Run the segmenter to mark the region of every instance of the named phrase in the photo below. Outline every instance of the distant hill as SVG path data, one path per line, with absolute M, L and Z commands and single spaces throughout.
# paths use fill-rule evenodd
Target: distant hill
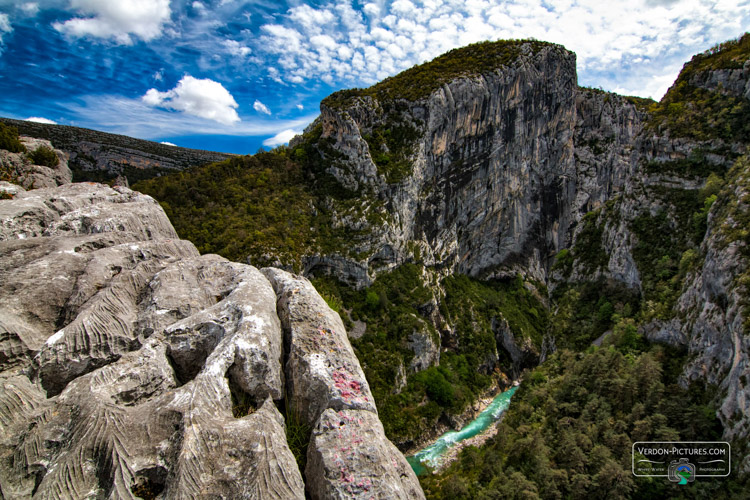
M 19 134 L 50 140 L 55 147 L 67 153 L 70 157 L 69 164 L 74 176 L 74 181 L 107 181 L 121 175 L 126 176 L 130 182 L 156 177 L 166 173 L 224 160 L 233 156 L 229 154 L 178 147 L 130 137 L 71 126 L 45 124 L 0 117 L 0 121 L 18 128 Z

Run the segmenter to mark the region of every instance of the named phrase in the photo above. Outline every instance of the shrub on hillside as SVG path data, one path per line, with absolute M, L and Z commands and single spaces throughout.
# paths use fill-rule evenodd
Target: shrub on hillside
M 59 164 L 59 159 L 55 151 L 51 148 L 47 146 L 40 146 L 28 155 L 29 157 L 34 164 L 54 168 Z
M 20 142 L 17 128 L 5 125 L 4 123 L 0 123 L 0 148 L 15 153 L 24 152 L 27 150 L 21 142 Z

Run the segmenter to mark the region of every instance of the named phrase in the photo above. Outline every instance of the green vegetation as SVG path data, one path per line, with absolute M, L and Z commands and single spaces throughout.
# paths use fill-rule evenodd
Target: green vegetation
M 747 99 L 726 95 L 716 91 L 711 91 L 690 85 L 681 75 L 676 84 L 668 92 L 660 103 L 653 105 L 650 109 L 652 116 L 649 126 L 668 129 L 671 136 L 689 138 L 702 141 L 719 138 L 727 142 L 738 141 L 746 143 L 750 141 L 750 103 Z
M 20 141 L 18 131 L 16 127 L 9 126 L 1 122 L 0 123 L 0 149 L 3 149 L 13 153 L 25 152 L 26 150 L 25 146 Z
M 463 450 L 458 461 L 442 474 L 420 478 L 428 498 L 453 500 L 503 498 L 515 499 L 602 498 L 738 498 L 745 486 L 736 477 L 718 481 L 697 481 L 688 488 L 680 488 L 661 478 L 635 478 L 631 472 L 631 446 L 634 441 L 675 439 L 690 440 L 720 440 L 722 428 L 709 402 L 713 391 L 693 386 L 685 390 L 674 383 L 682 358 L 670 349 L 647 345 L 630 327 L 617 328 L 608 347 L 592 348 L 581 354 L 564 349 L 533 372 L 517 392 L 496 436 L 482 449 L 471 447 Z
M 579 86 L 579 90 L 593 93 L 603 95 L 605 96 L 605 102 L 607 102 L 611 99 L 617 100 L 622 99 L 629 103 L 634 105 L 640 111 L 644 112 L 648 110 L 650 106 L 657 102 L 650 98 L 646 98 L 635 96 L 625 96 L 606 91 L 600 88 L 581 86 Z
M 718 197 L 714 195 L 706 199 L 715 198 L 717 204 L 714 224 L 718 228 L 719 248 L 725 248 L 733 243 L 738 245 L 738 249 L 744 262 L 742 266 L 738 267 L 738 272 L 733 281 L 733 286 L 738 287 L 741 296 L 744 321 L 743 328 L 745 335 L 750 335 L 750 268 L 747 264 L 750 260 L 750 159 L 747 155 L 737 160 L 727 175 L 727 183 Z
M 374 396 L 387 436 L 396 443 L 405 446 L 435 427 L 442 416 L 461 414 L 484 390 L 489 387 L 499 374 L 494 372 L 494 355 L 498 350 L 492 325 L 493 319 L 507 321 L 518 343 L 530 338 L 537 351 L 547 327 L 547 313 L 544 306 L 520 277 L 509 282 L 501 281 L 484 282 L 458 275 L 445 278 L 442 283 L 446 297 L 437 297 L 430 284 L 437 278 L 420 266 L 408 263 L 379 277 L 369 288 L 355 291 L 326 276 L 312 281 L 327 301 L 342 305 L 342 317 L 350 329 L 354 321 L 363 321 L 367 325 L 365 335 L 352 341 Z M 409 366 L 414 357 L 410 344 L 414 334 L 429 338 L 440 350 L 440 366 L 434 366 L 418 373 L 412 373 Z M 438 308 L 452 331 L 440 335 L 431 322 Z M 501 364 L 510 370 L 510 360 Z
M 675 83 L 659 103 L 652 105 L 649 109 L 652 116 L 649 126 L 654 129 L 667 129 L 672 137 L 682 137 L 700 140 L 721 139 L 726 142 L 750 142 L 750 102 L 745 98 L 728 95 L 718 90 L 708 90 L 696 86 L 703 72 L 720 69 L 739 69 L 750 56 L 750 34 L 746 34 L 739 39 L 723 43 L 702 54 L 696 55 L 683 68 Z
M 343 228 L 333 229 L 331 201 L 356 201 L 357 206 L 361 206 L 362 200 L 354 200 L 354 193 L 348 191 L 322 171 L 320 155 L 309 142 L 297 148 L 258 153 L 253 156 L 234 157 L 222 162 L 143 181 L 133 185 L 134 189 L 150 195 L 159 200 L 180 236 L 193 242 L 202 253 L 217 253 L 231 260 L 243 261 L 250 257 L 255 265 L 269 264 L 274 257 L 300 270 L 302 257 L 318 249 L 327 252 L 345 251 L 358 234 Z M 330 188 L 335 183 L 339 189 Z
M 309 425 L 307 425 L 302 417 L 298 415 L 296 411 L 290 407 L 286 407 L 285 412 L 285 426 L 287 443 L 298 465 L 300 471 L 305 471 L 307 452 L 312 431 Z
M 52 168 L 57 167 L 59 163 L 59 159 L 56 152 L 51 147 L 41 145 L 28 155 L 33 164 Z
M 750 57 L 750 34 L 747 33 L 737 39 L 731 40 L 720 43 L 700 54 L 694 56 L 686 66 L 691 71 L 705 71 L 721 69 L 742 69 L 744 64 Z
M 579 233 L 572 251 L 574 256 L 583 265 L 585 272 L 594 272 L 599 268 L 606 267 L 608 262 L 609 258 L 602 245 L 602 240 L 604 228 L 604 222 L 600 220 L 601 210 L 596 210 L 586 214 L 582 220 L 583 227 Z
M 664 208 L 655 214 L 643 212 L 634 219 L 630 226 L 638 241 L 633 250 L 633 256 L 640 272 L 645 305 L 643 309 L 644 319 L 656 318 L 667 319 L 673 314 L 672 309 L 680 293 L 686 274 L 701 265 L 699 247 L 706 233 L 708 213 L 723 183 L 722 179 L 715 174 L 710 174 L 705 186 L 702 190 L 693 190 L 675 189 L 656 186 L 650 187 L 650 196 L 663 202 Z
M 711 175 L 722 175 L 727 171 L 723 164 L 711 162 L 707 158 L 707 152 L 701 148 L 695 148 L 687 158 L 683 159 L 663 162 L 657 161 L 651 161 L 645 165 L 645 171 L 650 174 L 665 174 L 674 175 L 685 178 L 706 178 Z M 731 151 L 710 151 L 710 153 L 716 153 L 731 159 L 735 156 Z
M 412 172 L 412 166 L 411 157 L 414 153 L 414 148 L 419 135 L 419 130 L 407 122 L 388 119 L 389 126 L 380 126 L 373 128 L 372 133 L 363 136 L 368 144 L 371 156 L 380 174 L 384 175 L 387 183 L 392 184 L 399 183 Z
M 17 170 L 9 163 L 0 163 L 0 181 L 4 181 L 19 185 L 23 182 L 19 178 Z M 2 193 L 2 199 L 10 199 L 13 197 L 5 193 Z
M 554 314 L 551 315 L 549 332 L 556 338 L 557 345 L 583 351 L 596 339 L 609 330 L 621 319 L 634 318 L 639 310 L 639 297 L 636 291 L 630 289 L 621 284 L 600 280 L 574 284 L 563 283 L 555 289 L 552 296 L 555 306 Z
M 125 176 L 130 184 L 134 184 L 142 181 L 176 173 L 175 169 L 160 167 L 140 168 L 129 165 L 122 165 L 118 170 L 122 173 L 118 174 L 116 171 L 100 170 L 83 170 L 76 161 L 69 164 L 73 177 L 73 182 L 96 182 L 112 185 L 119 175 Z M 93 158 L 90 162 L 94 163 Z
M 648 110 L 655 102 L 652 98 L 646 98 L 635 96 L 623 96 L 625 100 L 632 104 L 636 106 L 637 109 L 644 112 Z
M 539 292 L 534 293 L 527 289 L 520 275 L 510 282 L 500 281 L 482 282 L 463 275 L 453 275 L 443 281 L 446 295 L 441 310 L 448 321 L 459 329 L 461 333 L 458 350 L 479 366 L 483 358 L 491 354 L 495 347 L 494 334 L 491 323 L 493 319 L 506 319 L 513 333 L 520 339 L 531 339 L 536 349 L 541 349 L 543 335 L 547 330 L 548 321 L 546 309 L 539 299 Z
M 409 69 L 366 89 L 355 89 L 339 91 L 324 99 L 322 104 L 329 107 L 338 108 L 347 107 L 355 97 L 373 97 L 382 101 L 400 99 L 414 101 L 429 95 L 446 83 L 458 77 L 479 75 L 492 72 L 503 66 L 510 66 L 522 55 L 522 45 L 527 44 L 534 55 L 547 46 L 556 46 L 550 43 L 533 40 L 503 40 L 494 42 L 480 42 L 449 51 L 433 60 Z
M 310 208 L 312 197 L 305 188 L 303 174 L 299 165 L 278 154 L 265 153 L 253 156 L 238 157 L 219 163 L 141 182 L 132 187 L 159 200 L 180 236 L 193 242 L 202 253 L 217 253 L 232 260 L 241 261 L 252 255 L 255 261 L 270 253 L 283 259 L 298 258 L 314 245 L 315 232 L 310 228 L 324 226 L 327 221 L 318 223 Z

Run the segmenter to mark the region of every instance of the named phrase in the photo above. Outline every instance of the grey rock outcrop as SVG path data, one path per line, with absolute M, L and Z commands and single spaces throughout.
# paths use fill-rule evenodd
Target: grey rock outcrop
M 419 321 L 425 325 L 422 328 L 414 330 L 408 337 L 408 347 L 415 354 L 409 365 L 410 371 L 414 373 L 425 370 L 434 365 L 439 365 L 440 355 L 440 340 L 438 336 L 432 335 L 423 320 Z
M 358 410 L 347 410 L 335 411 L 327 408 L 320 417 L 312 435 L 308 456 L 308 477 L 312 478 L 308 485 L 314 498 L 346 499 L 351 498 L 371 498 L 394 499 L 424 498 L 410 466 L 393 444 L 383 438 L 384 432 L 381 422 L 373 412 Z M 375 462 L 369 458 L 374 456 L 386 458 Z
M 558 46 L 546 46 L 537 53 L 525 49 L 517 61 L 492 73 L 455 79 L 419 101 L 410 104 L 401 117 L 419 132 L 411 161 L 413 172 L 398 184 L 386 184 L 384 177 L 374 175 L 377 171 L 364 137 L 389 119 L 380 103 L 368 97 L 354 99 L 354 104 L 343 110 L 321 106 L 322 138 L 334 140 L 333 146 L 346 160 L 340 160 L 337 168 L 353 179 L 346 182 L 387 201 L 389 220 L 379 231 L 370 248 L 370 265 L 373 269 L 403 262 L 411 255 L 405 243 L 414 242 L 426 251 L 422 255 L 427 265 L 438 264 L 474 276 L 513 274 L 521 269 L 543 279 L 546 260 L 566 238 L 571 221 L 569 207 L 574 199 L 575 166 L 572 147 L 576 112 L 576 88 L 575 55 Z
M 507 321 L 503 317 L 492 319 L 492 327 L 495 334 L 498 347 L 503 349 L 510 358 L 512 364 L 511 369 L 511 374 L 513 379 L 517 379 L 523 369 L 530 368 L 538 364 L 540 357 L 538 351 L 528 337 L 516 340 L 515 336 Z
M 26 189 L 32 189 L 52 187 L 72 182 L 72 173 L 68 166 L 68 155 L 62 151 L 55 149 L 59 162 L 55 167 L 36 165 L 27 157 L 26 153 L 13 153 L 0 149 L 0 168 L 8 174 L 18 184 Z M 33 151 L 40 147 L 46 147 L 52 149 L 52 144 L 47 140 L 21 136 L 20 141 L 28 151 Z
M 288 348 L 288 358 L 286 367 L 288 399 L 293 402 L 292 410 L 313 428 L 313 434 L 308 448 L 305 475 L 308 479 L 307 488 L 312 498 L 424 498 L 413 470 L 400 452 L 386 437 L 378 417 L 373 398 L 363 372 L 347 338 L 345 329 L 339 315 L 326 306 L 325 302 L 307 280 L 278 269 L 267 268 L 262 271 L 273 285 L 278 297 L 278 309 Z M 370 457 L 380 457 L 373 461 Z
M 0 201 L 0 467 L 0 492 L 3 498 L 305 498 L 305 488 L 312 498 L 424 498 L 418 482 L 400 452 L 385 438 L 367 383 L 338 317 L 306 280 L 273 269 L 264 270 L 270 279 L 253 267 L 210 255 L 200 256 L 192 244 L 179 239 L 155 200 L 123 187 L 112 188 L 94 184 L 70 184 L 56 188 L 17 192 L 14 199 Z M 298 411 L 314 429 L 304 478 L 286 438 L 286 420 L 277 407 Z M 353 415 L 351 423 L 336 429 L 352 436 L 342 460 L 337 455 L 345 444 L 331 438 L 324 415 L 338 410 Z M 337 468 L 346 467 L 355 482 L 342 481 Z

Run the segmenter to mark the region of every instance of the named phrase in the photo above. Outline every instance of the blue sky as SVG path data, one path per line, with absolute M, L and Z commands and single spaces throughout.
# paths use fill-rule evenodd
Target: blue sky
M 659 100 L 690 56 L 750 30 L 750 0 L 509 0 L 323 0 L 319 1 L 213 0 L 0 0 L 0 116 L 41 119 L 197 148 L 247 154 L 283 143 L 317 117 L 320 100 L 337 89 L 366 86 L 459 46 L 482 40 L 531 37 L 562 44 L 577 54 L 579 84 Z

